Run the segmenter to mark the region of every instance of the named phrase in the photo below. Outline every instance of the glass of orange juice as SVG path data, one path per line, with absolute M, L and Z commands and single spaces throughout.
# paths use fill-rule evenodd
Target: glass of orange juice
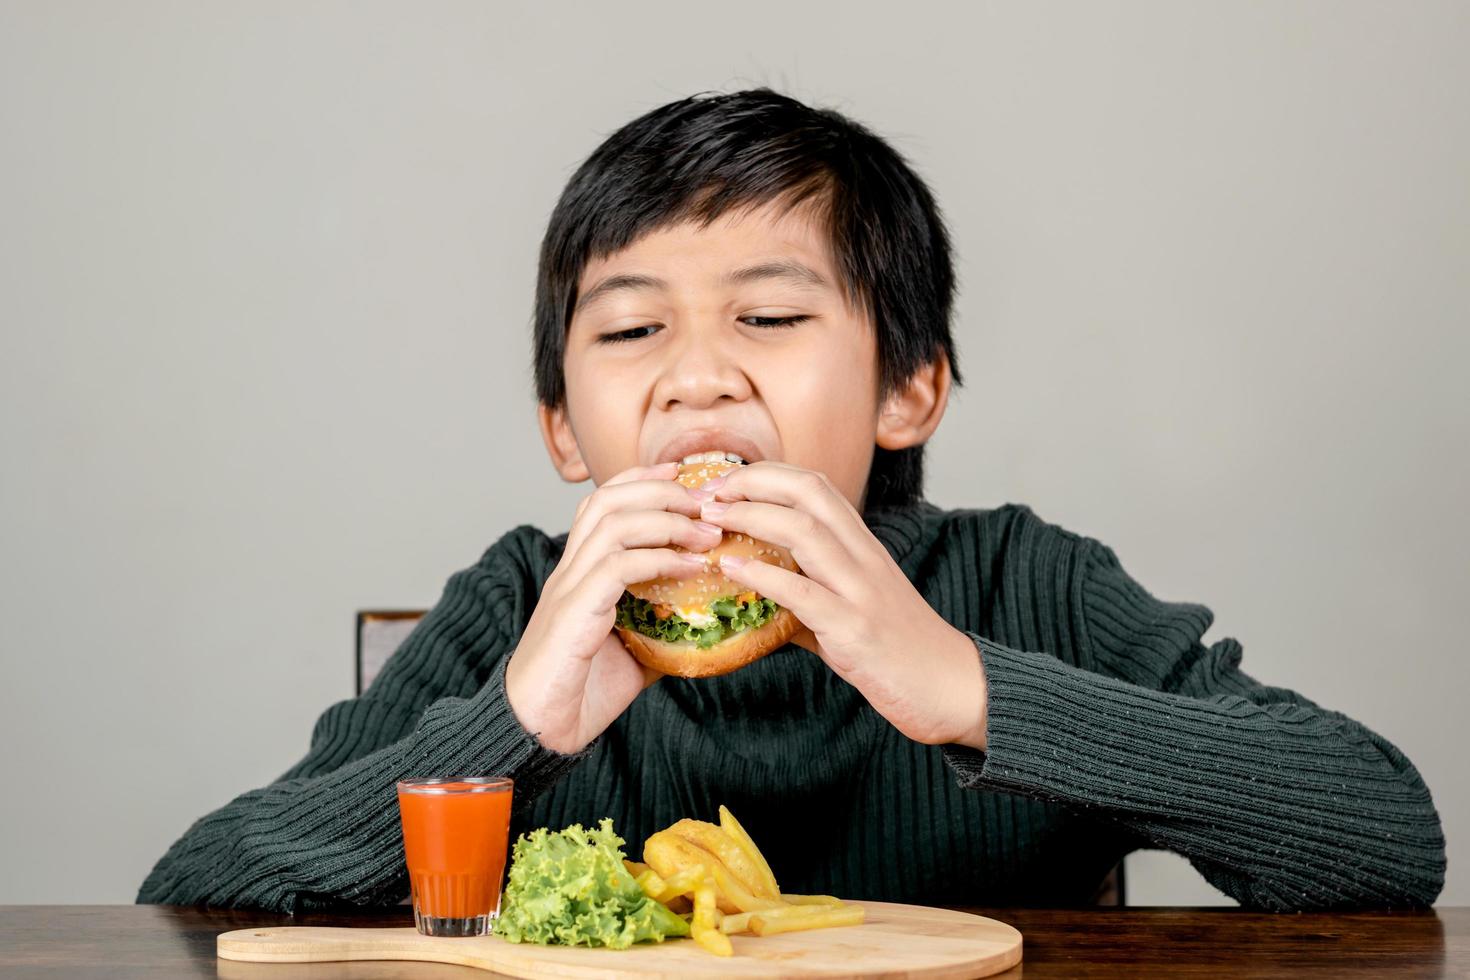
M 408 779 L 396 783 L 415 921 L 419 933 L 434 936 L 474 936 L 486 934 L 499 909 L 502 879 L 506 863 L 513 779 L 498 777 Z

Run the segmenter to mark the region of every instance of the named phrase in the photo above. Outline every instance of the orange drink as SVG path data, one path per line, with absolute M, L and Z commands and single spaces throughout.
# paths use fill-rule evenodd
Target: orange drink
M 513 780 L 506 778 L 471 777 L 447 779 L 411 779 L 396 783 L 416 926 L 422 934 L 440 936 L 469 936 L 485 934 L 498 911 L 507 851 Z

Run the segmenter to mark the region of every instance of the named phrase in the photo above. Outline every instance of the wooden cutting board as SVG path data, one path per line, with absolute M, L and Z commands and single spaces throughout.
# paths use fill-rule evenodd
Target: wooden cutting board
M 751 978 L 975 978 L 1000 972 L 1021 961 L 1023 936 L 1017 929 L 993 919 L 951 910 L 876 902 L 854 902 L 867 910 L 863 925 L 755 937 L 732 935 L 734 957 L 716 957 L 685 938 L 621 950 L 513 944 L 496 937 L 442 938 L 422 936 L 413 928 L 272 927 L 225 932 L 216 939 L 220 959 L 265 963 L 291 963 L 360 960 L 411 960 L 458 964 L 523 978 L 621 978 L 664 977 L 673 980 Z

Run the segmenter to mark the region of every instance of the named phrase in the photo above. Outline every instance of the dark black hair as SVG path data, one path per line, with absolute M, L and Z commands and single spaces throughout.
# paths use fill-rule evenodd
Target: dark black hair
M 564 354 L 578 284 L 587 261 L 613 254 L 648 233 L 689 219 L 710 223 L 727 212 L 778 201 L 787 206 L 814 205 L 827 225 L 831 250 L 849 300 L 870 317 L 876 330 L 880 401 L 943 351 L 949 359 L 954 386 L 961 382 L 950 329 L 954 279 L 948 235 L 931 192 L 897 152 L 879 136 L 832 109 L 816 109 L 766 88 L 731 93 L 698 95 L 661 106 L 628 123 L 607 138 L 574 173 L 553 212 L 541 249 L 534 313 L 534 367 L 537 398 L 548 408 L 565 406 Z M 876 448 L 864 503 L 867 508 L 911 503 L 923 496 L 923 446 L 897 451 Z

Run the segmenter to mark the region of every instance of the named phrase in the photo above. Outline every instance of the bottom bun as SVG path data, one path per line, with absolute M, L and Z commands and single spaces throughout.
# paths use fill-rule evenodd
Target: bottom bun
M 701 649 L 692 641 L 673 643 L 651 637 L 632 629 L 616 628 L 625 646 L 639 662 L 664 674 L 685 677 L 707 677 L 725 674 L 747 665 L 784 645 L 801 629 L 801 622 L 788 610 L 782 607 L 770 621 L 759 627 L 736 633 L 705 649 Z

